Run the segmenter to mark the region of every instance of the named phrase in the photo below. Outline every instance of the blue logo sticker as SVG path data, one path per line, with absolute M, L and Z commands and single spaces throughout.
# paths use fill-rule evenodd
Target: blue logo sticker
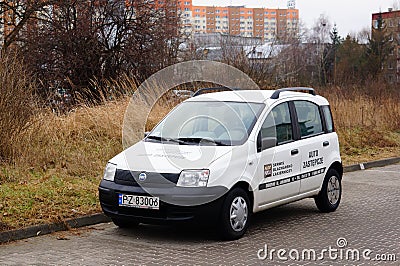
M 138 178 L 140 182 L 141 180 L 142 182 L 146 180 L 147 176 L 146 173 L 141 173 Z

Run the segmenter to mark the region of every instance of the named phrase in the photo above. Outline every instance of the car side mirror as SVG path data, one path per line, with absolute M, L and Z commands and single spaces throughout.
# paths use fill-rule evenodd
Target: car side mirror
M 263 150 L 271 148 L 276 146 L 277 142 L 277 138 L 273 137 L 264 137 L 263 139 L 262 137 L 261 144 L 261 149 Z

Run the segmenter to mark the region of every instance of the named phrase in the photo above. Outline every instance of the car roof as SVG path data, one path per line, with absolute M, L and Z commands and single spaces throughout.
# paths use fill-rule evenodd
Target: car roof
M 328 105 L 328 101 L 323 97 L 318 95 L 314 95 L 307 93 L 292 91 L 281 91 L 278 99 L 271 99 L 271 96 L 274 94 L 275 90 L 235 90 L 233 91 L 227 91 L 208 93 L 193 97 L 186 100 L 186 102 L 209 101 L 217 101 L 238 102 L 242 102 L 265 103 L 270 105 L 277 101 L 284 99 L 301 100 L 308 100 L 316 103 L 320 105 Z

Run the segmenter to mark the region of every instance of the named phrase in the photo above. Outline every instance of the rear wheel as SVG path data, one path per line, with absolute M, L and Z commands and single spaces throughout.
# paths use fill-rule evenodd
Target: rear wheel
M 338 172 L 334 169 L 330 169 L 327 173 L 324 180 L 321 191 L 315 199 L 315 202 L 318 208 L 322 212 L 331 212 L 335 211 L 338 207 L 340 203 L 342 192 L 341 178 Z
M 131 228 L 135 227 L 139 225 L 139 222 L 118 218 L 112 218 L 112 222 L 117 226 L 121 228 Z
M 228 193 L 225 199 L 223 204 L 220 222 L 219 228 L 223 239 L 228 240 L 233 240 L 238 239 L 244 235 L 248 227 L 251 213 L 251 208 L 249 198 L 247 194 L 243 189 L 239 188 L 235 188 Z

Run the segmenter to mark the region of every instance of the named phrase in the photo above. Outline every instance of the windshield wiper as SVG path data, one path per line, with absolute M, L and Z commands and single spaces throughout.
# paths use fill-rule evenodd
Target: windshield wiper
M 157 141 L 164 142 L 172 142 L 182 144 L 187 144 L 187 143 L 178 139 L 169 138 L 165 138 L 160 136 L 156 136 L 150 135 L 146 137 L 146 139 L 159 140 Z
M 190 142 L 193 143 L 197 143 L 206 142 L 214 144 L 218 146 L 229 146 L 229 145 L 220 141 L 211 139 L 195 137 L 188 137 L 184 138 L 180 138 L 177 140 L 184 141 L 186 143 Z

